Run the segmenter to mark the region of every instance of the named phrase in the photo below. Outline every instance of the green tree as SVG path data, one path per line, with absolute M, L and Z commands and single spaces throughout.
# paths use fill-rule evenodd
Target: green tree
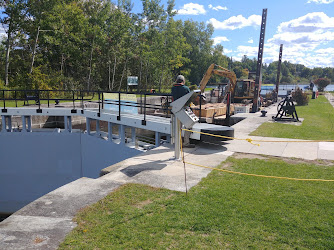
M 9 72 L 10 56 L 10 52 L 19 33 L 21 29 L 22 24 L 24 24 L 26 17 L 26 1 L 22 0 L 0 0 L 0 7 L 3 8 L 3 17 L 0 19 L 2 24 L 7 28 L 5 29 L 7 36 L 6 46 L 5 67 L 5 85 L 9 85 Z

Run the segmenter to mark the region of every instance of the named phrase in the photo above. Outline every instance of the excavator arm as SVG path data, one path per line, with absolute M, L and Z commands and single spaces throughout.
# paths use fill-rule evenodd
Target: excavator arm
M 234 93 L 234 91 L 236 84 L 237 79 L 235 74 L 234 72 L 224 68 L 220 66 L 215 64 L 211 64 L 203 77 L 200 83 L 200 87 L 201 93 L 204 93 L 205 88 L 209 80 L 213 74 L 218 75 L 223 77 L 227 77 L 230 81 L 230 89 L 231 93 Z M 218 68 L 220 69 L 215 69 L 215 67 Z

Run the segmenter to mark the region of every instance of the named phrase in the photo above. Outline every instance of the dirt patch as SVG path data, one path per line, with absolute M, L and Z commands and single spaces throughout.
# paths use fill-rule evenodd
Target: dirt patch
M 149 199 L 144 201 L 143 201 L 134 205 L 134 206 L 138 208 L 142 208 L 147 205 L 152 203 L 153 202 Z
M 254 159 L 267 160 L 272 159 L 281 160 L 289 164 L 312 164 L 322 166 L 334 166 L 334 161 L 328 160 L 316 159 L 318 160 L 310 160 L 295 158 L 289 158 L 273 156 L 266 156 L 254 154 L 240 153 L 234 153 L 232 157 L 236 158 L 237 159 Z
M 229 162 L 224 163 L 221 167 L 221 169 L 229 170 L 233 171 L 234 170 L 233 165 L 233 163 Z
M 234 153 L 232 157 L 236 158 L 237 159 L 257 159 L 266 160 L 269 158 L 261 155 L 254 154 L 240 153 Z

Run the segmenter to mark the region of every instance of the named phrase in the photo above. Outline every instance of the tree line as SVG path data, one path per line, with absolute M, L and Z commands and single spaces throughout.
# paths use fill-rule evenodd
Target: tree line
M 142 8 L 142 13 L 134 13 L 132 0 L 119 0 L 115 2 L 104 0 L 0 0 L 0 6 L 4 12 L 0 21 L 6 32 L 0 43 L 0 88 L 31 89 L 66 89 L 109 90 L 118 91 L 126 89 L 128 76 L 138 76 L 140 90 L 145 91 L 153 88 L 159 91 L 168 90 L 178 74 L 183 74 L 186 78 L 188 84 L 198 84 L 210 64 L 215 63 L 223 67 L 231 69 L 236 73 L 237 77 L 245 77 L 249 71 L 256 71 L 256 59 L 249 59 L 245 55 L 241 62 L 235 61 L 223 54 L 224 50 L 222 45 L 213 45 L 212 37 L 214 30 L 213 25 L 191 20 L 183 21 L 175 19 L 175 0 L 168 0 L 166 6 L 161 4 L 160 0 L 141 0 Z M 334 73 L 333 68 L 317 68 L 311 69 L 304 66 L 282 62 L 282 82 L 292 82 L 308 81 L 313 77 L 326 77 L 334 81 Z M 264 81 L 276 81 L 277 61 L 263 67 L 263 73 Z M 220 81 L 215 78 L 211 81 Z

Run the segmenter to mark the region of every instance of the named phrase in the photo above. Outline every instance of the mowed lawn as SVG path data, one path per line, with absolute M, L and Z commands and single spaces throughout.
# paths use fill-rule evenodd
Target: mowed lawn
M 334 140 L 334 109 L 333 107 L 324 96 L 320 95 L 317 99 L 310 99 L 309 105 L 303 106 L 296 106 L 296 110 L 299 118 L 303 118 L 304 119 L 301 126 L 292 125 L 279 123 L 264 123 L 256 130 L 249 135 L 258 136 L 273 137 L 284 138 L 301 139 L 314 140 Z
M 247 176 L 226 173 L 214 170 L 196 186 L 191 189 L 188 194 L 136 184 L 126 184 L 97 203 L 80 211 L 74 220 L 79 224 L 61 245 L 59 249 L 147 249 L 151 248 L 158 249 L 210 248 L 221 249 L 239 248 L 270 249 L 334 249 L 334 182 L 297 181 Z M 245 159 L 243 155 L 237 154 L 221 164 L 220 168 L 256 174 L 302 178 L 334 179 L 334 162 L 298 162 L 294 160 L 283 161 L 276 158 L 250 159 Z

